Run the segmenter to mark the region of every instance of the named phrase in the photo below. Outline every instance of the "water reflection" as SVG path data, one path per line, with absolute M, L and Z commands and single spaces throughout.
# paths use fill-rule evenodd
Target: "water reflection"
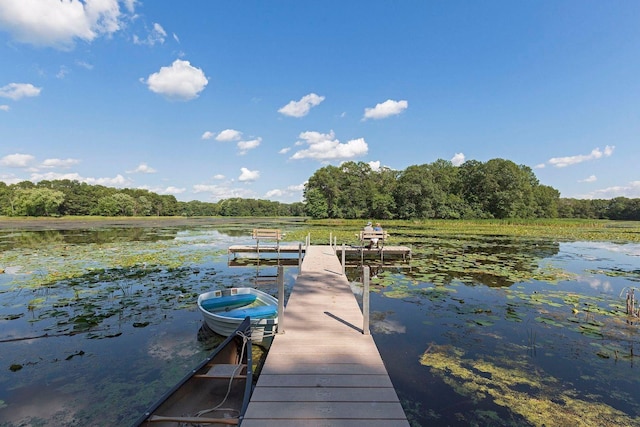
M 434 250 L 423 246 L 414 257 L 411 271 L 390 268 L 375 272 L 381 278 L 371 294 L 372 333 L 386 363 L 388 370 L 409 417 L 415 425 L 493 425 L 497 426 L 566 425 L 582 422 L 586 426 L 615 425 L 640 425 L 640 399 L 635 392 L 640 384 L 640 377 L 634 373 L 640 344 L 640 332 L 636 325 L 630 325 L 619 290 L 633 285 L 637 280 L 639 245 L 613 245 L 578 243 L 540 245 L 527 251 L 530 242 L 510 242 L 505 253 L 482 254 L 477 238 L 469 242 L 449 242 Z M 495 287 L 496 282 L 477 274 L 478 254 L 492 259 L 491 276 L 499 276 L 507 286 Z M 455 272 L 442 276 L 442 267 L 448 263 Z M 360 280 L 360 270 L 347 272 L 352 280 Z M 554 281 L 537 280 L 543 270 Z M 464 263 L 460 259 L 468 252 L 473 262 Z M 515 254 L 519 262 L 508 261 Z
M 413 247 L 414 257 L 407 265 L 371 264 L 371 330 L 402 403 L 413 425 L 447 426 L 452 425 L 560 425 L 560 420 L 583 425 L 640 425 L 640 377 L 637 372 L 640 332 L 634 320 L 625 315 L 621 290 L 639 285 L 640 245 L 616 245 L 583 242 L 559 243 L 547 240 L 471 237 L 397 239 Z M 4 366 L 0 371 L 0 418 L 5 425 L 126 425 L 210 351 L 217 339 L 207 335 L 195 306 L 195 295 L 213 288 L 251 284 L 275 295 L 274 277 L 278 263 L 285 264 L 287 295 L 297 275 L 297 260 L 228 259 L 228 245 L 251 243 L 249 225 L 228 227 L 177 227 L 101 236 L 101 243 L 83 240 L 81 231 L 26 238 L 38 244 L 23 245 L 22 233 L 2 234 L 3 260 L 11 260 L 11 270 L 0 276 L 0 346 Z M 357 289 L 362 278 L 360 268 L 347 268 L 348 278 Z M 22 366 L 13 373 L 8 367 L 13 364 Z
M 27 221 L 10 223 L 0 230 L 0 250 L 8 248 L 35 248 L 50 244 L 96 244 L 120 242 L 152 242 L 175 239 L 178 234 L 195 230 L 201 232 L 214 231 L 220 235 L 236 239 L 243 239 L 251 232 L 251 228 L 270 228 L 275 224 L 289 228 L 294 228 L 300 225 L 304 219 L 298 218 L 277 219 L 231 218 L 164 218 L 157 221 L 150 218 L 144 219 L 118 218 L 110 220 L 92 221 L 53 219 L 49 221 Z
M 219 340 L 215 337 L 206 337 L 201 330 L 203 323 L 195 304 L 197 294 L 214 289 L 255 283 L 256 277 L 254 267 L 232 268 L 227 264 L 226 246 L 250 241 L 250 230 L 245 230 L 240 239 L 207 227 L 200 229 L 177 228 L 135 229 L 57 232 L 33 232 L 5 234 L 3 262 L 20 263 L 21 267 L 10 267 L 0 278 L 0 349 L 4 366 L 0 371 L 0 425 L 127 425 L 208 353 Z M 287 296 L 297 273 L 286 267 L 284 277 Z M 277 295 L 277 286 L 266 285 L 262 290 Z
M 414 242 L 414 268 L 408 276 L 416 280 L 426 280 L 434 283 L 447 285 L 456 282 L 473 285 L 478 284 L 494 287 L 507 287 L 531 278 L 552 279 L 553 272 L 541 270 L 541 261 L 559 254 L 560 243 L 545 239 L 518 239 L 503 237 L 476 237 L 472 236 L 463 238 L 457 237 L 450 238 L 424 239 Z

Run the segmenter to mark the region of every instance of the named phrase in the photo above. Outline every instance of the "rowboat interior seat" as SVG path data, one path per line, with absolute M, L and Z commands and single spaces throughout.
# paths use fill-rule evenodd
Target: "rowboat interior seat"
M 207 372 L 203 374 L 194 375 L 194 377 L 200 378 L 217 379 L 242 379 L 246 378 L 246 374 L 247 364 L 212 364 Z

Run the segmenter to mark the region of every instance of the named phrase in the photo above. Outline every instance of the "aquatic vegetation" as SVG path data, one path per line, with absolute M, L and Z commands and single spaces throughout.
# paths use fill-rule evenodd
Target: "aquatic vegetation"
M 420 221 L 413 223 L 388 221 L 384 224 L 392 235 L 389 243 L 411 246 L 414 256 L 410 262 L 371 264 L 372 319 L 371 329 L 380 348 L 392 352 L 385 363 L 392 367 L 398 359 L 398 347 L 407 355 L 393 382 L 413 425 L 559 425 L 547 417 L 556 410 L 569 425 L 581 425 L 582 411 L 598 410 L 599 416 L 588 414 L 586 425 L 638 424 L 638 377 L 634 375 L 640 343 L 640 321 L 626 312 L 624 294 L 619 291 L 638 280 L 636 257 L 619 262 L 598 243 L 571 246 L 564 242 L 583 235 L 625 242 L 625 236 L 640 236 L 634 227 L 597 223 L 542 222 L 529 224 L 516 221 L 440 222 Z M 168 227 L 130 233 L 83 233 L 22 235 L 14 246 L 9 238 L 3 239 L 0 281 L 0 323 L 5 327 L 1 342 L 7 365 L 0 377 L 0 386 L 37 394 L 33 377 L 60 377 L 71 366 L 86 376 L 64 378 L 64 384 L 55 384 L 56 392 L 63 389 L 71 410 L 34 423 L 48 426 L 58 421 L 90 422 L 100 412 L 113 424 L 127 424 L 126 414 L 113 418 L 117 407 L 138 412 L 187 371 L 196 359 L 216 345 L 215 338 L 194 337 L 202 321 L 194 308 L 196 295 L 201 291 L 243 283 L 257 284 L 262 274 L 273 274 L 273 265 L 241 257 L 229 260 L 226 247 L 251 237 L 246 225 L 213 230 L 204 228 L 177 231 Z M 309 223 L 287 231 L 287 241 L 304 241 L 310 231 L 313 243 L 328 244 L 329 233 L 340 242 L 353 240 L 362 222 Z M 433 404 L 432 395 L 455 394 L 466 396 L 456 408 Z M 362 268 L 346 269 L 351 281 L 361 281 Z M 83 408 L 84 398 L 103 402 L 89 411 Z M 422 352 L 431 358 L 422 365 L 417 361 Z M 636 245 L 616 245 L 621 250 L 636 249 Z M 272 291 L 275 286 L 260 280 L 260 285 Z M 424 353 L 424 342 L 437 343 Z M 14 373 L 7 369 L 11 364 L 22 367 Z
M 571 274 L 554 265 L 542 262 L 545 257 L 552 256 L 558 252 L 558 244 L 541 240 L 529 240 L 519 241 L 512 238 L 502 238 L 492 237 L 488 239 L 479 237 L 462 239 L 457 237 L 449 238 L 441 237 L 414 238 L 412 243 L 413 251 L 412 268 L 408 276 L 419 281 L 445 285 L 454 282 L 469 284 L 482 284 L 494 287 L 503 287 L 530 280 L 541 280 L 552 283 L 572 278 Z
M 566 219 L 546 219 L 524 220 L 515 219 L 495 220 L 426 220 L 405 221 L 399 220 L 384 220 L 383 227 L 391 233 L 390 242 L 410 242 L 407 237 L 415 238 L 436 236 L 448 238 L 456 237 L 465 240 L 468 236 L 511 237 L 522 239 L 530 238 L 535 239 L 543 238 L 554 241 L 600 241 L 625 243 L 630 242 L 640 242 L 640 223 L 630 221 L 617 221 Z M 286 241 L 305 241 L 306 236 L 310 235 L 313 244 L 328 244 L 329 233 L 337 240 L 338 244 L 357 244 L 355 235 L 363 226 L 362 220 L 326 219 L 328 220 L 307 220 L 304 226 L 287 232 Z
M 465 357 L 465 351 L 455 347 L 431 344 L 420 359 L 420 363 L 431 368 L 432 372 L 461 395 L 469 398 L 476 402 L 490 400 L 496 405 L 507 409 L 522 418 L 524 422 L 494 418 L 492 424 L 497 426 L 526 425 L 542 426 L 561 425 L 576 425 L 602 427 L 628 425 L 637 425 L 640 421 L 640 417 L 629 415 L 598 400 L 598 396 L 591 396 L 580 393 L 534 365 L 531 360 L 525 357 L 507 359 L 484 356 Z
M 25 316 L 27 311 L 31 313 L 29 323 L 42 323 L 42 330 L 50 334 L 74 333 L 92 331 L 90 338 L 119 336 L 113 330 L 128 322 L 138 328 L 162 321 L 164 310 L 180 310 L 193 305 L 199 291 L 212 286 L 210 281 L 216 271 L 206 267 L 207 263 L 221 258 L 222 250 L 213 250 L 194 239 L 157 240 L 150 242 L 143 239 L 128 241 L 61 245 L 57 240 L 48 238 L 42 246 L 23 245 L 3 251 L 3 263 L 8 266 L 20 266 L 20 273 L 4 276 L 3 293 L 15 292 L 16 296 L 0 304 L 0 314 L 4 320 L 16 320 Z M 136 320 L 144 310 L 145 321 Z

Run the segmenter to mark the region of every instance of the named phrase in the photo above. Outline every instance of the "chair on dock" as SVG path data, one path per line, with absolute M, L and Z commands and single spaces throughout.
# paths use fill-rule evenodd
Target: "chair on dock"
M 252 237 L 256 240 L 256 250 L 259 254 L 260 248 L 260 240 L 275 241 L 276 250 L 279 254 L 279 244 L 283 237 L 283 235 L 279 229 L 253 229 Z

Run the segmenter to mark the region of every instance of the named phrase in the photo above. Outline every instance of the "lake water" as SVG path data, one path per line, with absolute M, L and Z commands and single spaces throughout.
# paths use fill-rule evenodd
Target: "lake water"
M 413 261 L 393 267 L 372 264 L 371 330 L 409 419 L 414 426 L 640 425 L 640 376 L 637 370 L 640 336 L 635 320 L 624 313 L 626 291 L 638 286 L 640 275 L 640 246 L 592 242 L 560 242 L 490 237 L 417 238 L 406 230 L 397 242 L 413 246 Z M 202 320 L 194 305 L 198 294 L 212 289 L 260 283 L 261 288 L 277 296 L 273 266 L 247 264 L 243 258 L 231 262 L 226 250 L 231 245 L 251 242 L 249 225 L 234 227 L 178 227 L 14 232 L 0 232 L 0 348 L 0 426 L 50 426 L 127 425 L 216 346 L 218 338 L 202 330 Z M 288 293 L 297 276 L 298 267 L 285 267 L 285 283 Z M 347 274 L 358 292 L 361 268 L 349 268 Z

